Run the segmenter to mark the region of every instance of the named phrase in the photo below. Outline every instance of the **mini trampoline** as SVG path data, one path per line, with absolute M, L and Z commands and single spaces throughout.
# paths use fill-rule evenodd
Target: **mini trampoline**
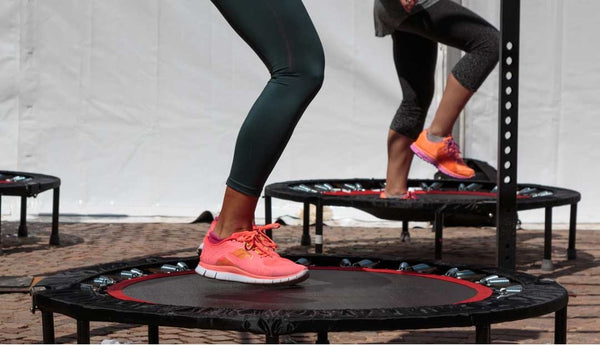
M 307 281 L 291 286 L 261 286 L 212 280 L 193 273 L 198 258 L 171 259 L 154 257 L 131 262 L 124 262 L 77 269 L 46 278 L 35 286 L 32 306 L 42 312 L 44 343 L 54 343 L 53 313 L 60 313 L 77 319 L 78 343 L 90 343 L 90 320 L 148 325 L 149 344 L 159 341 L 158 326 L 244 331 L 265 335 L 267 343 L 277 342 L 280 335 L 311 332 L 318 333 L 318 342 L 327 342 L 328 332 L 414 329 L 448 327 L 476 327 L 476 342 L 490 343 L 490 324 L 529 318 L 555 312 L 555 339 L 558 344 L 566 342 L 566 309 L 568 298 L 566 290 L 553 281 L 507 270 L 409 262 L 394 258 L 366 258 L 314 255 L 288 258 L 309 265 L 311 277 Z
M 20 222 L 18 233 L 18 237 L 27 237 L 28 233 L 26 224 L 27 206 L 27 198 L 36 196 L 41 193 L 51 189 L 53 190 L 52 227 L 51 235 L 49 241 L 50 245 L 60 245 L 58 225 L 59 213 L 59 194 L 61 182 L 59 178 L 52 176 L 26 172 L 4 171 L 0 171 L 0 206 L 2 196 L 17 196 L 21 197 Z
M 272 222 L 271 206 L 272 198 L 276 198 L 300 202 L 304 203 L 304 225 L 301 243 L 308 246 L 311 242 L 309 232 L 309 204 L 316 204 L 315 251 L 320 254 L 323 249 L 323 219 L 322 215 L 324 206 L 341 206 L 357 208 L 383 219 L 403 221 L 403 237 L 408 236 L 408 221 L 432 221 L 435 232 L 435 259 L 442 259 L 442 237 L 444 217 L 470 215 L 495 222 L 495 217 L 498 193 L 495 183 L 487 181 L 471 181 L 463 182 L 456 180 L 408 180 L 408 187 L 414 190 L 415 199 L 404 200 L 400 199 L 383 199 L 379 196 L 385 185 L 385 179 L 339 179 L 325 180 L 311 180 L 291 181 L 272 184 L 265 187 L 265 223 Z M 517 211 L 545 208 L 545 227 L 544 264 L 545 268 L 551 267 L 552 208 L 557 206 L 570 205 L 570 217 L 568 259 L 576 258 L 575 243 L 577 203 L 582 199 L 580 193 L 567 189 L 531 184 L 519 184 L 517 195 Z

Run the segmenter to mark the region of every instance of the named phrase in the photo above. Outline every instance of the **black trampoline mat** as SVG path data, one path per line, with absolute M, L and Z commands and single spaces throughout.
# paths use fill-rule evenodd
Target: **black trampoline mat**
M 199 276 L 192 271 L 176 275 L 159 274 L 130 280 L 115 285 L 108 291 L 115 298 L 156 304 L 210 308 L 233 308 L 267 310 L 319 310 L 399 308 L 443 305 L 470 302 L 485 299 L 491 295 L 491 289 L 477 284 L 443 276 L 402 273 L 390 270 L 311 269 L 309 279 L 297 285 L 291 286 L 262 286 L 214 280 Z

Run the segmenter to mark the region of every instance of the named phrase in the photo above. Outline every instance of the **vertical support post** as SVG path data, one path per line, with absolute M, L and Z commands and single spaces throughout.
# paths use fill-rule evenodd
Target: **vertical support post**
M 577 203 L 573 203 L 571 206 L 570 214 L 569 235 L 568 243 L 567 258 L 570 260 L 576 259 L 576 250 L 575 246 L 576 240 L 576 230 L 577 208 Z
M 316 213 L 315 236 L 315 253 L 323 253 L 323 204 L 321 199 L 317 199 L 316 206 Z
M 159 344 L 159 326 L 155 325 L 148 325 L 148 344 Z
M 80 344 L 90 344 L 90 324 L 88 320 L 79 320 L 78 318 L 77 323 L 77 343 Z
M 271 224 L 272 222 L 272 198 L 269 196 L 265 196 L 265 224 Z M 268 237 L 272 239 L 273 238 L 272 234 L 272 230 L 266 230 L 265 232 Z
M 476 343 L 481 344 L 487 344 L 491 343 L 491 329 L 490 324 L 486 324 L 482 325 L 476 325 Z
M 443 233 L 443 229 L 444 219 L 443 211 L 437 209 L 435 212 L 434 224 L 433 224 L 435 235 L 435 260 L 441 260 L 442 256 Z
M 566 344 L 567 340 L 567 308 L 566 306 L 562 309 L 558 310 L 555 314 L 555 337 L 554 344 Z
M 1 200 L 2 196 L 0 193 L 0 254 L 4 253 L 3 252 L 2 238 L 1 223 L 1 219 L 2 211 L 1 213 L 2 208 L 2 204 Z
M 501 34 L 500 47 L 500 79 L 499 96 L 498 169 L 497 182 L 498 188 L 497 213 L 497 266 L 506 269 L 516 269 L 516 235 L 517 215 L 516 208 L 517 174 L 518 102 L 519 80 L 519 43 L 520 21 L 520 0 L 502 0 L 501 7 L 500 30 Z
M 303 205 L 303 230 L 301 240 L 301 245 L 305 246 L 309 246 L 311 243 L 310 235 L 309 231 L 310 227 L 310 203 L 308 202 L 304 202 Z
M 26 195 L 21 197 L 20 219 L 20 224 L 18 230 L 18 237 L 26 237 L 28 236 L 28 232 L 26 224 L 27 206 L 27 199 Z
M 54 344 L 55 342 L 55 334 L 53 314 L 52 312 L 41 311 L 42 317 L 42 323 L 43 339 L 43 343 L 48 344 Z
M 53 200 L 52 223 L 52 230 L 49 243 L 52 245 L 60 245 L 59 234 L 59 205 L 60 191 L 60 187 L 56 187 L 53 191 Z
M 553 270 L 552 257 L 552 207 L 545 207 L 545 218 L 544 241 L 544 254 L 542 262 L 542 266 L 541 269 L 545 271 L 549 271 Z

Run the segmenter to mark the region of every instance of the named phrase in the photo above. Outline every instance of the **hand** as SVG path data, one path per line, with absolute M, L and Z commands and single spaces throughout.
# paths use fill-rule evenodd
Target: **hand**
M 406 11 L 410 13 L 416 4 L 417 2 L 417 0 L 400 0 L 402 5 Z

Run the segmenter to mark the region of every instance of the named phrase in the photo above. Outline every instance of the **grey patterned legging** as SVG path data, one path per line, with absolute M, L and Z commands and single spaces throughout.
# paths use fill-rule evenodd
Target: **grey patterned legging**
M 434 75 L 437 56 L 437 42 L 463 50 L 465 54 L 453 68 L 452 73 L 462 86 L 473 91 L 477 90 L 497 64 L 499 55 L 499 31 L 475 13 L 449 0 L 441 0 L 432 6 L 408 17 L 392 35 L 394 60 L 403 95 L 403 99 L 395 115 L 390 128 L 395 131 L 415 140 L 423 128 L 428 109 L 432 101 L 434 90 Z

